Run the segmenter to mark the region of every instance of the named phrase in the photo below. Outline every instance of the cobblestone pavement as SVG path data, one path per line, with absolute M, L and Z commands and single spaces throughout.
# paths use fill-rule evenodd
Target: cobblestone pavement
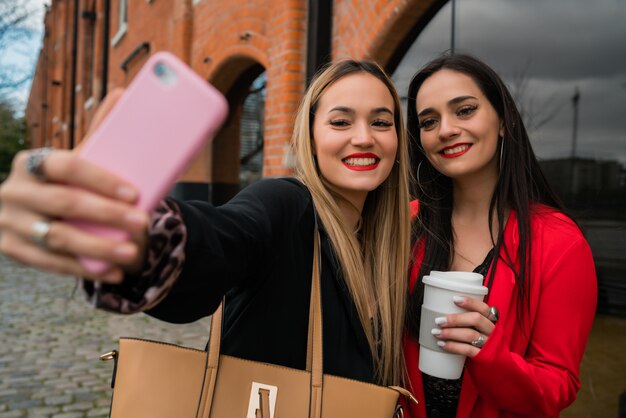
M 171 342 L 202 349 L 208 337 L 208 319 L 185 325 L 168 324 L 141 314 L 126 316 L 110 314 L 94 310 L 85 303 L 80 289 L 74 293 L 75 282 L 72 278 L 44 273 L 17 265 L 0 255 L 0 418 L 76 418 L 108 416 L 111 390 L 109 385 L 113 366 L 112 362 L 99 362 L 99 355 L 117 347 L 117 341 L 120 336 L 134 336 Z

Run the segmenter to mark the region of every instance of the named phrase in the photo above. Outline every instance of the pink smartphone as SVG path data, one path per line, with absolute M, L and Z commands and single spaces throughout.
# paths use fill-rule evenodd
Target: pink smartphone
M 221 93 L 176 57 L 168 52 L 160 52 L 153 55 L 141 69 L 117 103 L 79 152 L 82 157 L 109 170 L 137 187 L 141 193 L 136 206 L 149 212 L 166 195 L 192 158 L 206 143 L 212 139 L 226 118 L 228 107 L 227 102 Z M 123 231 L 95 224 L 78 221 L 70 221 L 75 225 L 91 232 L 119 239 L 127 239 L 127 234 Z M 85 258 L 80 261 L 90 272 L 98 274 L 104 272 L 109 266 L 107 262 Z

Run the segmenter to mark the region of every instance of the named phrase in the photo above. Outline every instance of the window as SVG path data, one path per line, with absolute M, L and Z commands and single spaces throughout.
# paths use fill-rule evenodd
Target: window
M 264 115 L 266 88 L 266 73 L 262 72 L 251 84 L 243 103 L 243 107 L 241 119 L 240 138 L 240 189 L 258 180 L 262 177 L 263 160 L 264 128 Z
M 95 41 L 96 21 L 95 0 L 90 0 L 82 14 L 82 23 L 84 26 L 82 42 L 83 58 L 83 65 L 82 88 L 84 93 L 84 97 L 88 99 L 85 103 L 85 108 L 91 107 L 93 103 L 93 82 L 95 67 Z
M 554 0 L 547 2 L 508 0 L 456 0 L 455 27 L 452 31 L 451 2 L 445 3 L 424 28 L 405 54 L 393 75 L 400 94 L 406 94 L 412 75 L 430 59 L 451 48 L 451 36 L 455 32 L 455 51 L 469 53 L 486 61 L 502 76 L 515 97 L 536 153 L 549 181 L 581 226 L 593 251 L 599 286 L 598 311 L 581 370 L 582 388 L 575 404 L 562 414 L 564 418 L 578 416 L 616 416 L 620 395 L 626 400 L 625 350 L 626 316 L 626 164 L 626 27 L 626 10 L 623 0 L 601 0 L 594 2 L 572 2 L 568 0 Z M 596 357 L 604 360 L 602 367 L 594 367 Z
M 127 32 L 128 20 L 128 0 L 119 0 L 118 5 L 119 10 L 118 17 L 118 31 L 113 37 L 111 42 L 113 47 L 117 45 L 121 40 Z

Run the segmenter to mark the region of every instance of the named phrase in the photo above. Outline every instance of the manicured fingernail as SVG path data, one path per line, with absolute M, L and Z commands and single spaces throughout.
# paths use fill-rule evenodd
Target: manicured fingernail
M 446 317 L 439 317 L 435 318 L 435 323 L 438 325 L 442 325 L 446 323 L 447 322 Z
M 442 333 L 441 329 L 437 328 L 433 328 L 431 331 L 432 334 L 435 335 L 440 335 Z
M 130 212 L 124 216 L 127 222 L 133 225 L 139 226 L 143 226 L 147 224 L 147 219 L 145 214 L 141 212 Z
M 460 303 L 465 302 L 466 298 L 461 296 L 453 296 L 453 301 L 456 303 Z
M 446 342 L 444 341 L 437 341 L 436 344 L 441 347 L 444 347 L 446 344 Z
M 116 192 L 117 196 L 122 199 L 128 201 L 134 201 L 137 197 L 137 192 L 132 188 L 128 186 L 124 185 L 123 185 L 119 187 L 118 188 Z

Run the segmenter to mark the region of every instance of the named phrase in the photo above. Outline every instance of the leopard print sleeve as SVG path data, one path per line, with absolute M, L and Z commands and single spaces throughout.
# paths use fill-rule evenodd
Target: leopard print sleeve
M 127 276 L 121 284 L 117 285 L 81 280 L 88 302 L 94 307 L 108 311 L 125 314 L 148 310 L 158 304 L 168 293 L 182 271 L 185 259 L 184 249 L 187 236 L 187 231 L 178 206 L 173 200 L 166 199 L 161 201 L 151 216 L 149 235 L 149 247 L 147 257 L 141 273 L 135 276 Z

